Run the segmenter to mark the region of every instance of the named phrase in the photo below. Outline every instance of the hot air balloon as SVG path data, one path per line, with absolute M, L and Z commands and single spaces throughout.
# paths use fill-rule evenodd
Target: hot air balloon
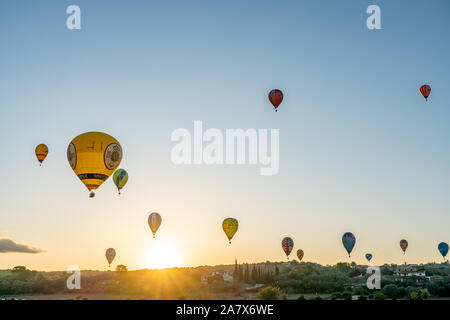
M 48 147 L 44 144 L 40 144 L 36 146 L 35 151 L 36 156 L 41 165 L 45 158 L 47 157 L 48 153 Z
M 283 100 L 283 94 L 281 90 L 277 89 L 274 89 L 270 91 L 268 96 L 269 100 L 272 104 L 274 107 L 275 111 L 277 111 L 277 107 L 280 105 Z
M 105 255 L 107 260 L 109 264 L 109 266 L 110 266 L 116 255 L 116 253 L 115 249 L 111 248 L 108 248 L 106 251 Z
M 154 212 L 150 214 L 148 218 L 148 223 L 151 230 L 153 234 L 153 238 L 155 238 L 155 235 L 157 231 L 161 224 L 162 220 L 161 216 L 158 213 Z
M 93 191 L 99 187 L 114 171 L 119 165 L 122 159 L 122 148 L 118 141 L 113 137 L 107 134 L 99 132 L 86 132 L 74 138 L 69 145 L 67 151 L 67 155 L 69 163 L 74 172 L 85 185 L 90 192 L 90 198 L 95 195 Z
M 350 254 L 355 244 L 356 240 L 355 236 L 351 233 L 350 232 L 346 232 L 343 236 L 342 238 L 342 242 L 344 246 L 350 257 Z
M 294 244 L 293 240 L 289 237 L 284 237 L 282 241 L 282 246 L 283 250 L 285 253 L 287 257 L 287 259 L 289 259 L 289 255 L 291 252 L 294 246 Z
M 128 181 L 128 175 L 125 169 L 119 169 L 117 170 L 116 170 L 113 176 L 113 179 L 114 183 L 118 189 L 118 193 L 121 194 L 120 191 Z
M 426 100 L 427 102 L 427 99 L 429 96 L 431 92 L 431 88 L 430 86 L 425 84 L 426 85 L 422 85 L 419 90 L 422 95 Z
M 441 254 L 445 260 L 445 257 L 447 254 L 449 250 L 449 245 L 447 243 L 443 242 L 442 242 L 438 244 L 438 249 Z
M 405 255 L 405 252 L 408 246 L 408 244 L 407 240 L 403 239 L 400 242 L 400 246 L 404 253 Z
M 372 258 L 372 254 L 368 253 L 365 255 L 365 256 L 368 261 L 369 261 L 369 263 Z
M 225 233 L 228 239 L 230 244 L 231 244 L 231 240 L 236 232 L 237 232 L 238 228 L 239 225 L 237 220 L 234 218 L 228 218 L 224 219 L 222 226 Z
M 299 260 L 300 261 L 301 261 L 304 255 L 304 253 L 302 249 L 298 249 L 297 252 L 297 256 Z

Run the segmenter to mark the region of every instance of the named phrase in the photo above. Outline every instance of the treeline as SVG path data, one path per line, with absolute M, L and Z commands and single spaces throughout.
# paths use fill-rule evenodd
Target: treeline
M 277 265 L 273 269 L 266 266 L 256 265 L 252 265 L 250 268 L 248 263 L 244 264 L 240 264 L 238 265 L 235 261 L 235 267 L 232 275 L 235 282 L 242 283 L 256 284 L 256 283 L 260 284 L 264 284 L 271 283 L 276 275 L 279 274 L 279 269 Z
M 448 264 L 436 265 L 424 265 L 425 273 L 430 275 L 425 277 L 413 275 L 401 278 L 393 276 L 397 266 L 391 265 L 385 265 L 381 267 L 381 290 L 368 290 L 366 282 L 370 274 L 366 274 L 367 266 L 358 266 L 354 263 L 339 263 L 333 266 L 323 266 L 311 263 L 304 263 L 292 262 L 280 268 L 280 273 L 274 277 L 272 285 L 279 288 L 286 294 L 330 294 L 331 299 L 350 299 L 354 296 L 361 296 L 362 298 L 377 299 L 384 299 L 388 298 L 393 299 L 407 298 L 414 299 L 426 299 L 429 295 L 446 297 L 450 297 L 450 267 Z

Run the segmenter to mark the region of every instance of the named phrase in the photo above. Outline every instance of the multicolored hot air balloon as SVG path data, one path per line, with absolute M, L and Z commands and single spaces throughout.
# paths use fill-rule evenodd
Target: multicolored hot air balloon
M 67 156 L 70 166 L 78 177 L 91 192 L 90 197 L 95 195 L 93 191 L 99 187 L 114 171 L 119 165 L 122 159 L 122 148 L 118 141 L 113 137 L 107 134 L 100 132 L 86 132 L 74 138 L 69 145 L 67 151 Z
M 430 86 L 425 84 L 426 85 L 422 85 L 419 90 L 422 95 L 426 100 L 427 102 L 427 99 L 429 96 L 431 92 L 431 88 Z
M 447 254 L 449 250 L 449 245 L 447 243 L 443 242 L 442 242 L 438 244 L 438 249 L 441 254 L 445 260 L 445 257 Z
M 116 255 L 116 252 L 114 248 L 108 248 L 106 251 L 105 255 L 107 260 L 109 264 L 109 266 L 110 266 Z
M 239 225 L 237 220 L 234 218 L 228 218 L 224 219 L 222 226 L 225 233 L 228 239 L 230 244 L 231 244 L 231 240 L 236 232 L 237 232 L 238 228 Z
M 404 253 L 405 255 L 405 252 L 408 246 L 408 244 L 407 240 L 403 239 L 400 242 L 400 246 Z
M 289 255 L 291 252 L 294 246 L 294 244 L 293 240 L 289 237 L 284 237 L 282 241 L 282 246 L 283 250 L 285 253 L 287 257 L 287 259 L 289 259 Z
M 297 252 L 297 256 L 299 260 L 300 261 L 301 261 L 304 255 L 304 253 L 302 249 L 298 249 Z
M 153 238 L 155 238 L 155 235 L 157 231 L 161 224 L 162 220 L 161 216 L 158 213 L 154 212 L 150 214 L 148 218 L 148 224 L 153 234 Z
M 113 176 L 113 181 L 116 186 L 118 189 L 118 193 L 121 194 L 120 191 L 128 181 L 128 173 L 123 169 L 120 169 L 116 170 Z
M 350 257 L 350 254 L 355 244 L 356 240 L 355 236 L 350 232 L 346 232 L 343 236 L 342 238 L 342 242 L 344 246 Z
M 275 111 L 277 111 L 277 107 L 280 105 L 283 100 L 283 94 L 281 90 L 277 89 L 274 89 L 270 91 L 268 96 L 269 100 L 274 107 Z
M 372 258 L 372 254 L 368 253 L 365 255 L 365 256 L 368 261 L 369 261 L 369 263 Z
M 49 151 L 47 146 L 44 144 L 40 144 L 36 146 L 35 150 L 35 154 L 37 158 L 41 165 L 44 160 L 47 156 Z

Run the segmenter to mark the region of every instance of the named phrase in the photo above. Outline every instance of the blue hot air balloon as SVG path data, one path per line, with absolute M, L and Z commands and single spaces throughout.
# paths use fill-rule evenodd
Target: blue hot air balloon
M 368 261 L 369 261 L 369 263 L 372 258 L 372 254 L 368 253 L 365 255 L 365 256 Z
M 447 243 L 443 242 L 442 242 L 438 244 L 438 250 L 439 250 L 441 254 L 444 258 L 445 260 L 445 257 L 447 254 L 449 250 L 449 245 Z
M 350 257 L 350 254 L 355 244 L 356 240 L 355 236 L 351 233 L 349 232 L 347 232 L 343 235 L 342 240 L 343 244 Z

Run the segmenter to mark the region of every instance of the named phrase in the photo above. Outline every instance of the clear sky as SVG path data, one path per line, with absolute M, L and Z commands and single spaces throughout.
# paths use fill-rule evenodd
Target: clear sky
M 410 242 L 405 258 L 412 263 L 442 261 L 436 244 L 450 241 L 450 104 L 450 40 L 449 1 L 264 1 L 258 0 L 190 1 L 19 1 L 0 1 L 0 93 L 1 139 L 0 230 L 3 238 L 47 251 L 42 253 L 0 253 L 0 270 L 20 265 L 39 270 L 64 270 L 71 264 L 86 269 L 107 269 L 104 251 L 111 246 L 118 252 L 113 265 L 123 263 L 130 269 L 176 265 L 187 266 L 241 262 L 280 261 L 286 259 L 281 247 L 282 238 L 289 235 L 305 253 L 304 260 L 328 264 L 349 260 L 340 240 L 345 231 L 353 232 L 357 239 L 350 262 L 365 263 L 364 253 L 373 253 L 373 264 L 405 262 L 399 243 L 403 237 Z M 280 170 L 276 176 L 261 176 L 256 165 L 174 165 L 171 161 L 171 133 L 178 128 L 193 130 L 194 120 L 202 120 L 204 128 L 259 128 L 280 130 Z M 103 131 L 119 139 L 125 153 L 120 167 L 127 169 L 130 179 L 119 197 L 111 179 L 104 182 L 93 200 L 67 163 L 66 150 L 71 139 L 85 131 Z M 366 29 L 366 8 L 372 4 L 380 5 L 382 30 Z M 66 29 L 66 7 L 72 4 L 81 6 L 81 30 Z M 221 228 L 222 219 L 230 216 L 239 219 L 240 228 L 230 246 Z M 267 93 L 274 88 L 282 89 L 286 96 L 276 114 L 267 100 Z M 164 222 L 153 240 L 146 219 L 153 210 L 160 213 Z M 45 142 L 51 151 L 41 168 L 34 155 L 34 147 Z M 433 88 L 428 103 L 420 96 L 417 89 L 426 82 Z

